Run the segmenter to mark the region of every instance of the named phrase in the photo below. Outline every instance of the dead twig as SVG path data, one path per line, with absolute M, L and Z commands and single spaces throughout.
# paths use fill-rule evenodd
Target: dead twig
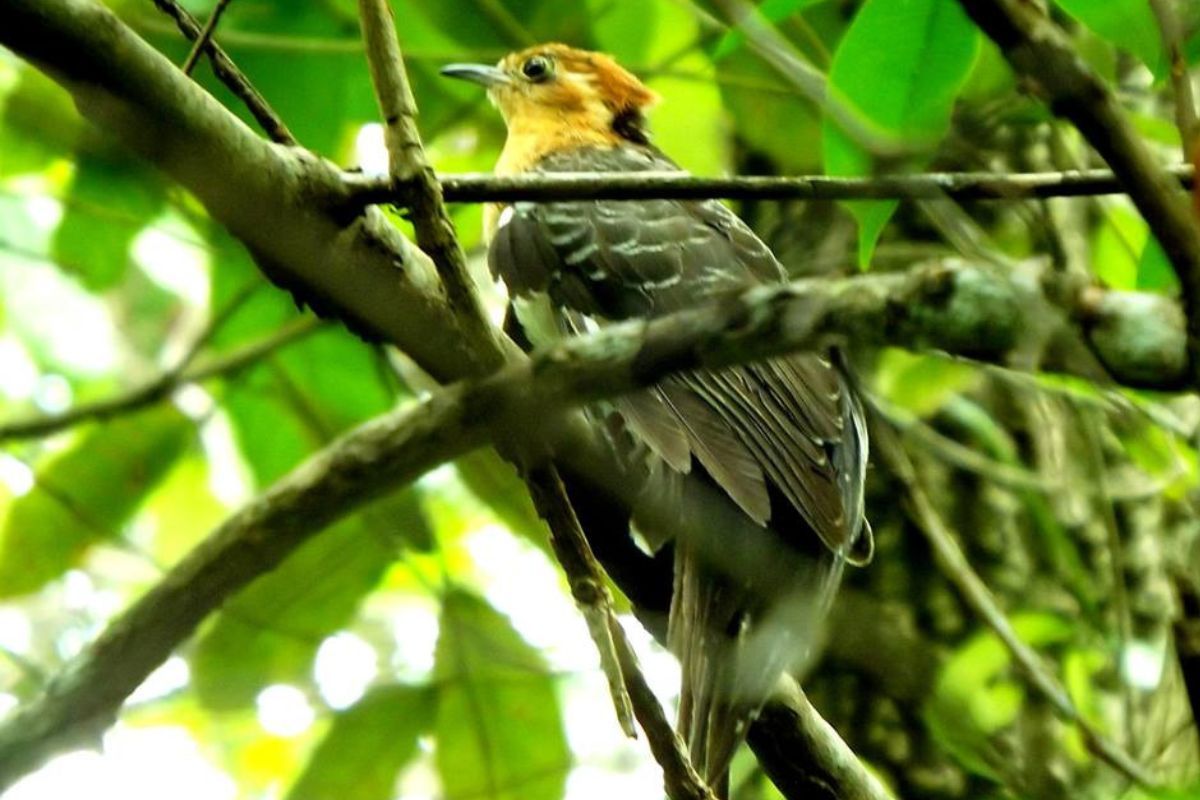
M 271 139 L 277 143 L 292 146 L 298 145 L 298 141 L 278 115 L 220 46 L 210 39 L 202 48 L 210 58 L 214 73 L 245 105 Z M 203 31 L 197 20 L 174 0 L 154 0 L 156 6 L 164 13 L 171 17 L 185 37 L 192 41 L 200 41 Z
M 231 0 L 218 0 L 217 4 L 204 27 L 200 35 L 195 41 L 193 46 L 181 68 L 184 73 L 190 75 L 201 53 L 212 38 L 221 17 Z
M 636 656 L 612 608 L 602 571 L 585 536 L 555 466 L 547 464 L 527 470 L 526 477 L 536 509 L 550 528 L 552 548 L 568 579 L 572 594 L 583 614 L 596 644 L 620 721 L 627 734 L 634 736 L 632 713 L 645 731 L 653 756 L 662 768 L 667 795 L 673 800 L 713 800 L 713 795 L 690 763 L 686 751 L 641 672 Z

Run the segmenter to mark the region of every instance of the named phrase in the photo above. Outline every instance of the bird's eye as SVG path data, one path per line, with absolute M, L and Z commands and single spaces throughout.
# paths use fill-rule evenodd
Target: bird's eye
M 549 60 L 542 56 L 533 56 L 524 63 L 522 67 L 522 72 L 525 77 L 534 82 L 540 82 L 549 78 L 552 73 L 552 66 Z

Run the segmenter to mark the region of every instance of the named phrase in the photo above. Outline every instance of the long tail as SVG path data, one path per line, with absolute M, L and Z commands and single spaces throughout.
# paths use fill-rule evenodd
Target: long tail
M 789 563 L 789 580 L 756 581 L 750 576 L 730 574 L 726 564 L 706 556 L 705 548 L 680 541 L 677 545 L 675 582 L 669 629 L 669 643 L 681 662 L 682 682 L 678 726 L 696 770 L 721 798 L 727 796 L 728 769 L 738 746 L 744 739 L 748 728 L 784 671 L 802 669 L 841 576 L 841 560 L 831 553 L 780 554 Z

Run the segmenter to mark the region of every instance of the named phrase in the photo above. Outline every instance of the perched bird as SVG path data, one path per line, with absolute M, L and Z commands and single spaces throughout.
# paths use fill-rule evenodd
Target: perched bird
M 733 752 L 781 673 L 802 661 L 846 561 L 865 561 L 871 534 L 863 519 L 863 485 L 868 443 L 861 413 L 835 352 L 799 354 L 734 368 L 681 373 L 639 393 L 622 397 L 602 411 L 606 428 L 649 466 L 646 474 L 667 480 L 693 471 L 705 485 L 719 487 L 763 533 L 769 557 L 749 564 L 739 556 L 746 544 L 714 531 L 700 539 L 675 542 L 676 566 L 668 638 L 683 667 L 679 727 L 697 770 L 720 792 Z M 771 252 L 740 219 L 719 201 L 644 200 L 523 202 L 486 209 L 490 269 L 506 284 L 513 310 L 530 342 L 537 346 L 625 319 L 671 313 L 759 284 L 782 281 L 786 273 Z M 496 173 L 676 171 L 680 168 L 652 144 L 645 115 L 658 96 L 608 56 L 548 43 L 506 56 L 497 66 L 458 64 L 445 67 L 442 74 L 482 84 L 506 121 L 507 136 Z M 671 536 L 672 531 L 641 531 L 654 545 Z

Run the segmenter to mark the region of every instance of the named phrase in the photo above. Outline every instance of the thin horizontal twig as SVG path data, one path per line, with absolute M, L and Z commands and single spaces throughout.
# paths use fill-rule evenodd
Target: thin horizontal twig
M 1125 193 L 1123 186 L 1109 169 L 1003 174 L 977 172 L 874 176 L 861 178 L 825 176 L 760 176 L 702 177 L 680 172 L 602 173 L 562 173 L 516 176 L 498 176 L 482 173 L 447 174 L 439 176 L 446 202 L 462 203 L 605 199 L 616 200 L 726 198 L 730 199 L 821 200 L 880 199 L 1026 200 L 1053 197 L 1093 196 Z M 412 183 L 398 183 L 388 178 L 346 173 L 343 178 L 347 205 L 383 203 L 408 204 L 413 193 Z M 1170 172 L 1184 187 L 1192 184 L 1194 172 L 1190 165 L 1171 166 Z

